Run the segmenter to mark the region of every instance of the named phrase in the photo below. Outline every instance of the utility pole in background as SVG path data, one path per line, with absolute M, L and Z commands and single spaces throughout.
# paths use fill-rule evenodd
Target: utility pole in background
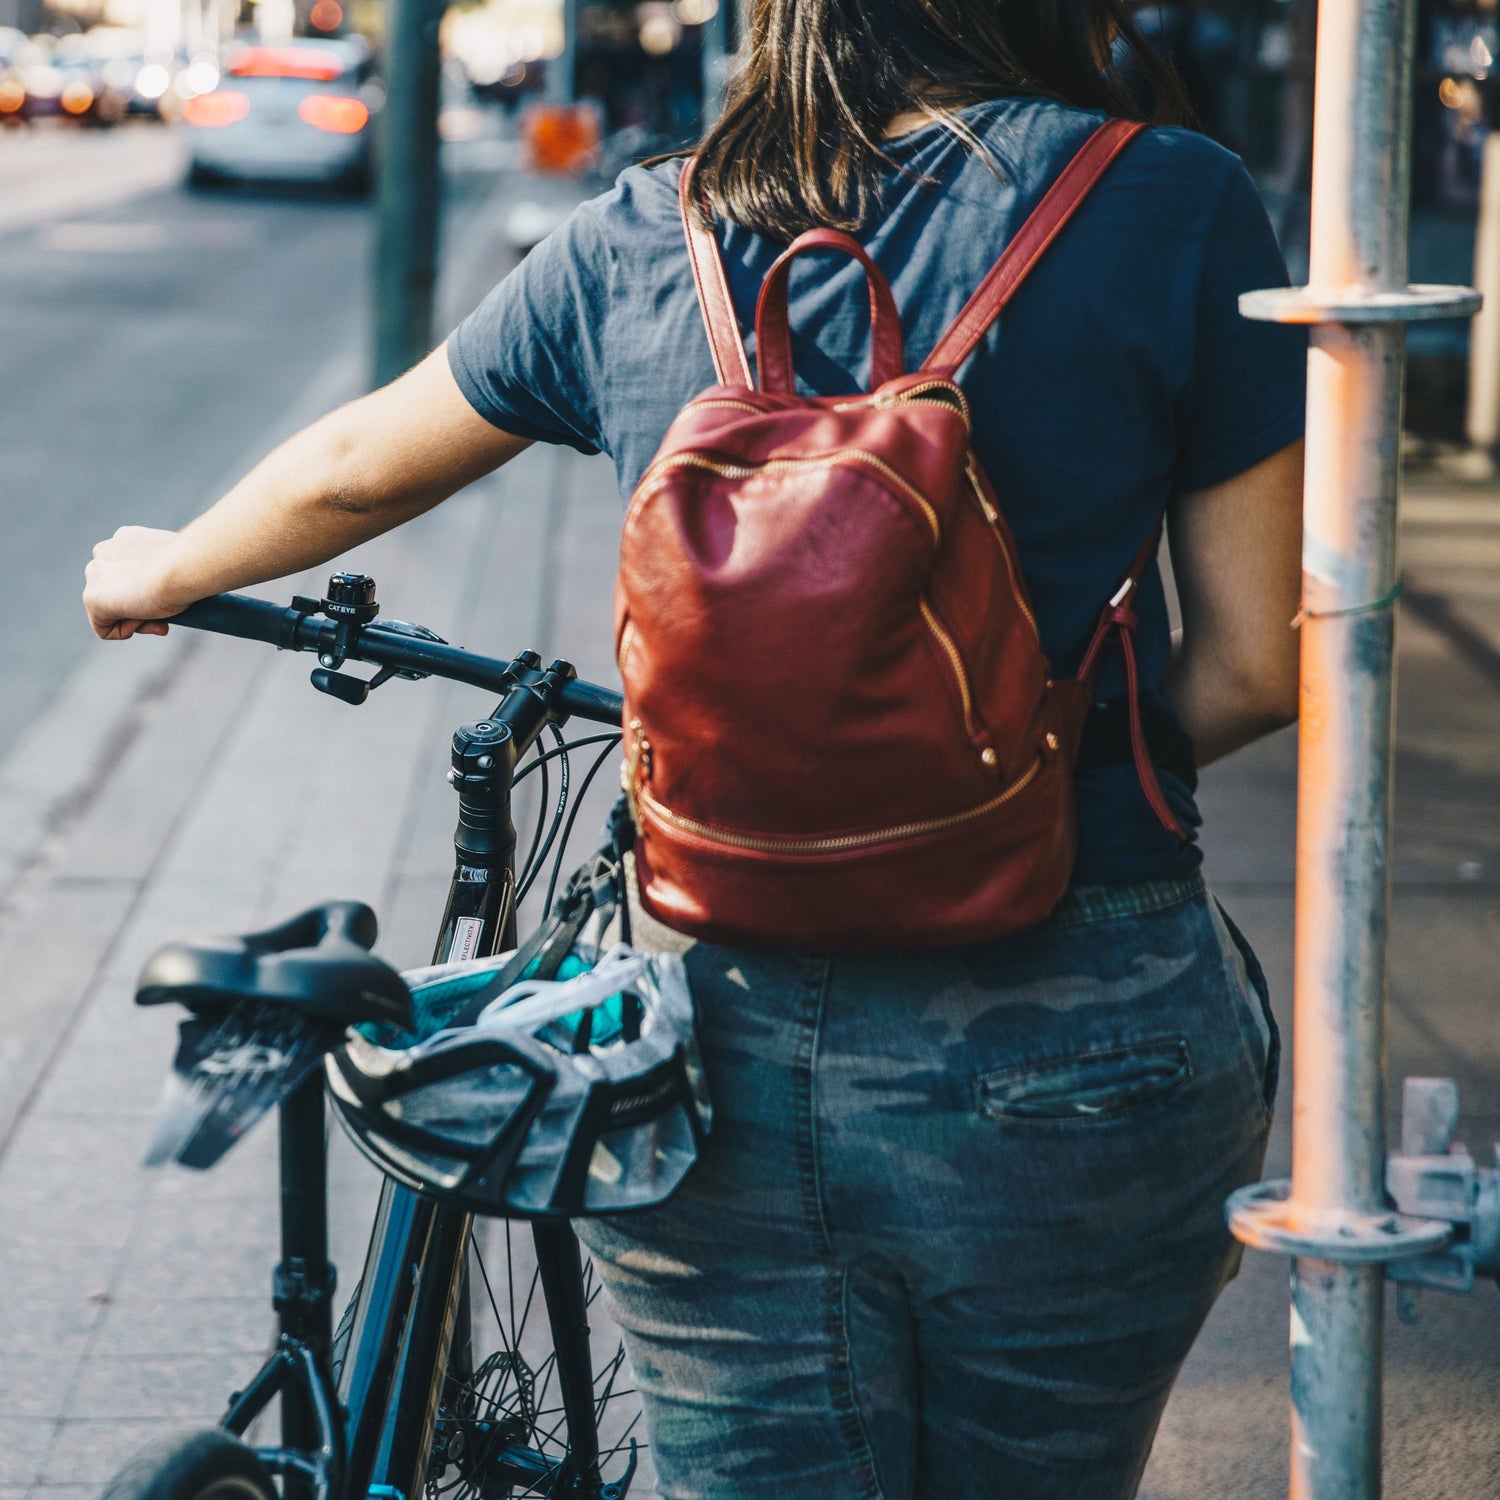
M 390 382 L 426 355 L 431 347 L 441 193 L 438 126 L 441 66 L 439 36 L 443 0 L 389 0 L 384 48 L 387 97 L 379 124 L 376 162 L 377 182 L 375 258 L 373 279 L 375 343 L 372 376 L 374 387 Z
M 701 44 L 702 128 L 708 130 L 720 113 L 731 60 L 738 46 L 741 19 L 740 6 L 744 0 L 719 0 L 718 8 L 705 25 Z
M 553 104 L 572 104 L 577 98 L 577 61 L 581 0 L 561 0 L 561 13 L 563 33 L 562 49 L 556 57 L 549 59 L 546 66 L 545 85 L 546 99 Z
M 1376 1500 L 1381 1491 L 1382 1323 L 1385 1278 L 1407 1274 L 1451 1242 L 1454 1224 L 1393 1210 L 1387 1195 L 1383 1072 L 1393 724 L 1398 470 L 1407 323 L 1419 319 L 1471 316 L 1480 299 L 1466 288 L 1407 285 L 1412 70 L 1416 0 L 1322 0 L 1317 13 L 1309 286 L 1244 295 L 1240 311 L 1253 318 L 1312 325 L 1308 362 L 1296 894 L 1292 1180 L 1248 1187 L 1229 1198 L 1230 1227 L 1245 1244 L 1291 1256 L 1291 1500 Z M 1412 1142 L 1402 1141 L 1410 1174 L 1453 1167 L 1413 1121 Z
M 1480 472 L 1488 471 L 1493 462 L 1492 452 L 1500 441 L 1500 85 L 1488 78 L 1481 86 L 1485 107 L 1487 130 L 1483 150 L 1474 265 L 1474 284 L 1485 300 L 1470 329 L 1469 376 L 1466 435 L 1480 460 Z

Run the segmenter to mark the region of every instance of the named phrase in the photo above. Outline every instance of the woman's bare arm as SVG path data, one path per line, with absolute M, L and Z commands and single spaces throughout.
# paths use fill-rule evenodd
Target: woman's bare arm
M 103 639 L 123 639 L 137 633 L 164 633 L 163 620 L 200 598 L 295 573 L 325 561 L 423 512 L 523 451 L 529 442 L 498 430 L 476 413 L 454 380 L 443 348 L 396 381 L 325 416 L 278 447 L 212 507 L 179 532 L 126 526 L 94 548 L 83 597 L 92 628 Z
M 1166 688 L 1196 746 L 1198 763 L 1205 764 L 1296 719 L 1298 702 L 1299 636 L 1292 623 L 1300 606 L 1303 446 L 1299 441 L 1224 483 L 1180 497 L 1169 514 L 1168 537 L 1184 627 L 1166 678 Z

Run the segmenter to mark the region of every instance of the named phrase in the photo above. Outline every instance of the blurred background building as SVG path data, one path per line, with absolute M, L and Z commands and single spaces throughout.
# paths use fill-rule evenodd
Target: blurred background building
M 1156 44 L 1176 62 L 1206 131 L 1245 159 L 1261 188 L 1295 283 L 1306 278 L 1316 0 L 1172 0 L 1138 7 L 1136 20 Z M 1474 254 L 1488 114 L 1497 83 L 1491 77 L 1500 48 L 1495 5 L 1465 0 L 1419 0 L 1414 65 L 1411 280 L 1466 285 L 1474 280 Z M 1469 326 L 1464 323 L 1430 323 L 1409 329 L 1408 429 L 1433 441 L 1463 441 Z
M 479 0 L 448 7 L 444 20 L 445 103 L 513 112 L 538 98 L 588 101 L 609 168 L 691 138 L 718 96 L 735 18 L 719 14 L 719 0 Z M 75 114 L 86 124 L 111 124 L 130 114 L 176 116 L 187 98 L 214 86 L 224 51 L 239 37 L 267 42 L 361 34 L 378 46 L 386 10 L 385 0 L 0 0 L 0 122 L 45 113 Z M 1242 156 L 1260 183 L 1295 281 L 1305 273 L 1315 0 L 1164 0 L 1137 6 L 1136 20 L 1151 39 L 1177 62 L 1206 131 Z M 1473 256 L 1494 61 L 1500 49 L 1495 6 L 1473 0 L 1419 0 L 1413 150 L 1412 279 L 1463 284 L 1473 280 Z M 1408 418 L 1412 430 L 1439 440 L 1462 438 L 1468 326 L 1436 324 L 1414 328 Z M 67 80 L 57 69 L 93 80 L 58 103 Z M 37 74 L 45 99 L 28 86 L 27 73 Z

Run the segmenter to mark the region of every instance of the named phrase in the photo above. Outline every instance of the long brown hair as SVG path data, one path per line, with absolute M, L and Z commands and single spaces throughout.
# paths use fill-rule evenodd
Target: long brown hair
M 1144 40 L 1120 0 L 751 0 L 749 37 L 728 86 L 723 111 L 698 148 L 697 184 L 716 215 L 784 241 L 818 224 L 858 231 L 876 204 L 881 169 L 890 162 L 881 140 L 891 119 L 917 110 L 944 121 L 963 138 L 969 135 L 952 111 L 965 104 L 1005 96 L 1041 96 L 1119 116 L 1172 125 L 1191 121 L 1191 112 L 1176 73 Z

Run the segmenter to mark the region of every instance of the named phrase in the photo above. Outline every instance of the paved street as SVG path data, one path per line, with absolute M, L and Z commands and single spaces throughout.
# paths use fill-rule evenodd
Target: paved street
M 156 1431 L 212 1419 L 266 1344 L 274 1241 L 274 1132 L 264 1125 L 212 1175 L 138 1169 L 174 1041 L 174 1018 L 130 1006 L 133 976 L 152 947 L 184 932 L 246 930 L 333 895 L 368 899 L 382 915 L 381 953 L 400 965 L 426 961 L 450 863 L 451 793 L 443 781 L 448 730 L 489 707 L 481 694 L 437 684 L 391 683 L 358 712 L 310 691 L 305 661 L 186 631 L 121 647 L 93 644 L 75 602 L 86 545 L 122 519 L 178 524 L 276 436 L 359 389 L 365 210 L 354 205 L 245 197 L 190 199 L 161 179 L 100 206 L 29 189 L 29 217 L 0 221 L 0 347 L 10 348 L 0 402 L 0 504 L 7 528 L 0 626 L 9 653 L 0 691 L 0 1432 L 0 1500 L 91 1497 L 128 1452 Z M 1500 490 L 1465 487 L 1430 473 L 1413 477 L 1405 509 L 1390 1073 L 1453 1073 L 1463 1087 L 1465 1138 L 1482 1158 L 1500 1125 Z M 351 561 L 377 576 L 385 609 L 477 649 L 569 655 L 587 677 L 610 680 L 608 613 L 619 513 L 607 463 L 535 448 L 509 469 Z M 1286 1276 L 1281 1264 L 1253 1255 L 1223 1298 L 1170 1406 L 1142 1493 L 1150 1500 L 1276 1500 L 1286 1485 Z M 1408 1500 L 1500 1495 L 1500 1299 L 1488 1284 L 1466 1300 L 1427 1294 L 1416 1325 L 1388 1322 L 1387 1493 Z M 1211 878 L 1264 957 L 1284 1031 L 1289 1033 L 1294 734 L 1282 735 L 1204 775 Z M 451 322 L 501 265 L 494 173 L 470 171 L 460 186 L 444 318 Z M 374 1177 L 336 1138 L 334 1248 L 345 1287 L 356 1277 Z M 1269 1172 L 1286 1172 L 1291 1093 L 1288 1066 Z M 0 203 L 5 201 L 10 142 L 0 136 Z
M 0 684 L 0 756 L 88 647 L 73 627 L 79 557 L 116 523 L 179 526 L 215 497 L 271 444 L 358 389 L 366 358 L 369 205 L 333 197 L 244 191 L 190 194 L 181 189 L 182 144 L 175 132 L 143 125 L 104 134 L 0 131 L 0 347 L 8 351 L 0 412 L 0 451 L 7 518 L 7 585 L 0 599 L 0 635 L 12 653 Z M 458 147 L 450 180 L 450 231 L 461 243 L 494 178 L 489 172 L 466 170 L 466 148 Z M 455 318 L 494 277 L 470 251 L 454 286 Z

